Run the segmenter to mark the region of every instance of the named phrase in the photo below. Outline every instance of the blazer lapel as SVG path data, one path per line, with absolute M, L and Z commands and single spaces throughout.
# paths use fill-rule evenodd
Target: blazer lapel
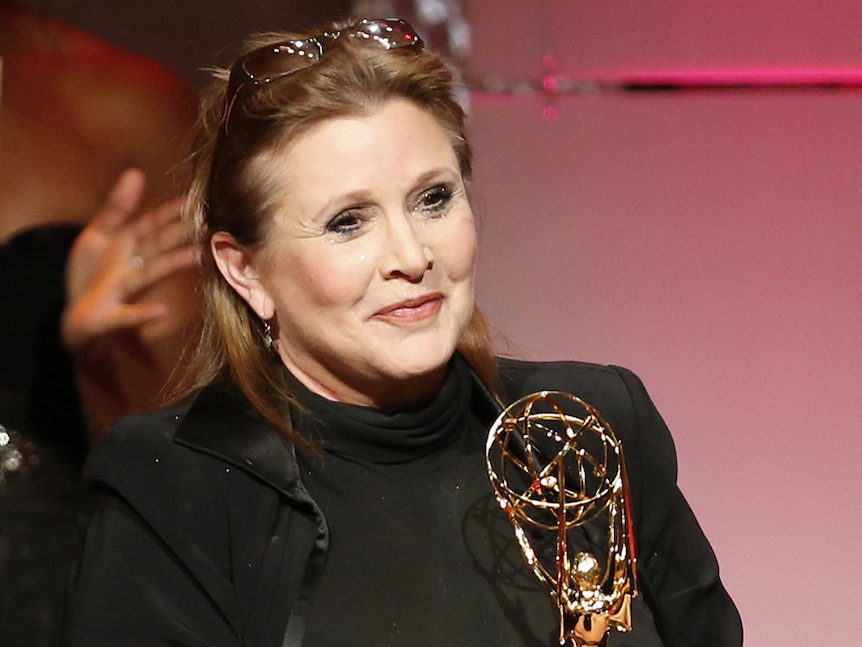
M 261 479 L 282 492 L 293 497 L 297 495 L 299 476 L 294 447 L 272 426 L 253 412 L 244 398 L 233 390 L 209 385 L 201 391 L 175 433 L 175 441 L 180 444 L 214 456 Z

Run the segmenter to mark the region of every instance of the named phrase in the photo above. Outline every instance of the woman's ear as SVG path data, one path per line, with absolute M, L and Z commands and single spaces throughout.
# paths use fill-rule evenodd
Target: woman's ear
M 220 231 L 213 234 L 210 244 L 213 257 L 220 272 L 231 287 L 248 303 L 252 310 L 265 320 L 271 319 L 275 314 L 274 304 L 268 292 L 261 282 L 255 261 L 251 253 L 237 242 L 229 233 Z

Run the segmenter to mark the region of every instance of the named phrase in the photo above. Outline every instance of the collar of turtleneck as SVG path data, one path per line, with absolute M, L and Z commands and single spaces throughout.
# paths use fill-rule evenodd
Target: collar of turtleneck
M 311 392 L 286 370 L 286 377 L 298 401 L 305 411 L 297 416 L 300 429 L 307 438 L 321 440 L 325 452 L 380 463 L 402 463 L 417 459 L 449 444 L 460 434 L 469 407 L 472 388 L 468 365 L 457 353 L 450 362 L 444 383 L 432 401 L 420 409 L 408 411 L 390 411 L 332 401 Z

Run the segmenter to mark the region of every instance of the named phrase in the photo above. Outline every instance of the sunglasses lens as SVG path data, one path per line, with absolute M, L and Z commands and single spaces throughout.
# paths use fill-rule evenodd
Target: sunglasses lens
M 231 113 L 241 89 L 249 84 L 254 85 L 264 84 L 311 66 L 320 61 L 324 54 L 324 48 L 318 38 L 311 38 L 293 40 L 252 51 L 237 62 L 231 72 L 226 93 L 226 107 L 223 122 L 224 131 L 228 129 Z M 396 19 L 370 20 L 365 19 L 340 32 L 321 34 L 320 38 L 334 40 L 345 36 L 352 39 L 360 39 L 387 49 L 423 46 L 423 41 L 407 22 Z
M 398 19 L 376 20 L 369 20 L 365 19 L 356 24 L 348 34 L 350 38 L 355 38 L 373 40 L 386 49 L 391 49 L 407 47 L 423 47 L 423 41 L 408 23 Z
M 295 40 L 258 50 L 247 56 L 243 61 L 243 70 L 249 79 L 254 83 L 265 83 L 279 77 L 284 76 L 317 63 L 322 55 L 322 48 L 317 39 L 311 38 L 304 40 Z

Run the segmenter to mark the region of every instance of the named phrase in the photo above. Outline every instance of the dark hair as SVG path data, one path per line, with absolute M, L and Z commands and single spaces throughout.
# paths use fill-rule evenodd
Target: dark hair
M 334 117 L 369 114 L 390 98 L 403 97 L 433 115 L 448 133 L 465 181 L 472 175 L 472 155 L 464 134 L 464 112 L 454 98 L 452 74 L 439 57 L 420 47 L 386 49 L 342 38 L 327 42 L 326 54 L 311 66 L 268 83 L 240 88 L 235 98 L 226 98 L 229 70 L 214 70 L 214 81 L 203 94 L 200 113 L 195 129 L 191 162 L 191 186 L 186 207 L 201 254 L 205 317 L 200 342 L 182 386 L 185 392 L 229 375 L 256 409 L 295 442 L 306 445 L 282 418 L 283 402 L 294 400 L 283 378 L 281 359 L 264 346 L 258 316 L 221 276 L 209 245 L 213 232 L 226 231 L 241 245 L 254 250 L 265 242 L 274 204 L 274 192 L 253 164 L 271 151 L 282 148 L 315 124 Z M 490 336 L 481 313 L 476 308 L 457 348 L 491 389 L 497 372 Z M 290 33 L 265 33 L 249 39 L 240 55 L 307 35 Z M 231 101 L 229 130 L 224 133 L 225 110 Z

